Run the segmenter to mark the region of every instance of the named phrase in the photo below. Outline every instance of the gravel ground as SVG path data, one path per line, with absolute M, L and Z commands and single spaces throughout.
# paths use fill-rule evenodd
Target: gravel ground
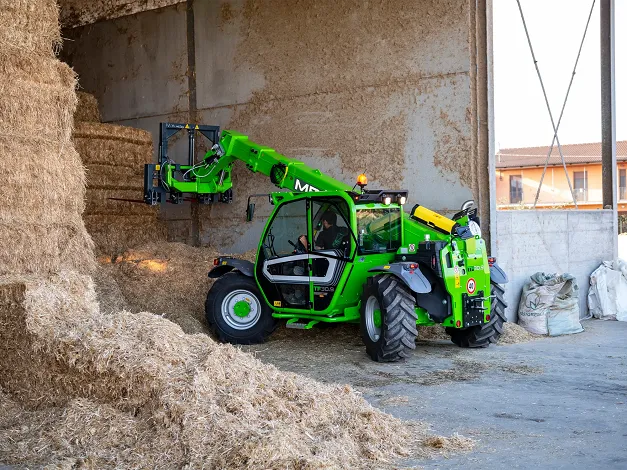
M 266 344 L 243 348 L 282 369 L 301 373 L 326 382 L 348 383 L 361 391 L 371 403 L 401 418 L 421 420 L 432 423 L 434 432 L 448 436 L 456 432 L 479 441 L 473 452 L 434 460 L 418 460 L 405 463 L 429 469 L 463 468 L 467 469 L 508 468 L 587 469 L 591 468 L 618 469 L 627 468 L 627 342 L 627 323 L 591 320 L 584 322 L 585 332 L 577 335 L 543 339 L 528 343 L 493 347 L 483 350 L 463 350 L 446 341 L 419 341 L 413 356 L 403 363 L 377 364 L 367 359 L 356 325 L 347 325 L 316 329 L 309 331 L 280 329 Z

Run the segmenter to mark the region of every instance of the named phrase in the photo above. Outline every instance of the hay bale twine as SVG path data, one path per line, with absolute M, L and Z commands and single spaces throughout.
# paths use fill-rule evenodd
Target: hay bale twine
M 0 237 L 4 242 L 0 251 L 0 275 L 26 273 L 49 273 L 67 269 L 88 274 L 95 266 L 92 251 L 92 242 L 85 229 L 81 216 L 84 206 L 84 169 L 71 141 L 72 116 L 76 103 L 75 89 L 76 81 L 74 72 L 66 65 L 51 57 L 28 55 L 0 41 L 0 150 L 0 172 L 3 176 L 2 203 L 0 207 Z
M 56 0 L 12 0 L 3 2 L 0 11 L 0 43 L 3 49 L 15 49 L 25 55 L 31 54 L 52 56 L 54 49 L 60 44 L 61 40 L 58 18 L 58 8 Z
M 158 218 L 158 209 L 139 202 L 120 201 L 113 198 L 139 201 L 143 201 L 143 165 L 152 161 L 152 137 L 150 133 L 141 129 L 91 122 L 76 122 L 74 134 L 74 143 L 85 167 L 87 176 L 86 206 L 84 218 L 87 229 L 95 243 L 97 253 L 114 257 L 132 247 L 152 241 L 166 240 L 166 227 Z
M 74 116 L 75 122 L 101 122 L 101 118 L 97 100 L 94 95 L 85 92 L 77 91 L 78 103 Z

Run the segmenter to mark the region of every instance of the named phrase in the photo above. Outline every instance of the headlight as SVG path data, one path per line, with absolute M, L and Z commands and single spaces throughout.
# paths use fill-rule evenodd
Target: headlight
M 397 201 L 399 205 L 404 205 L 406 202 L 406 197 L 404 196 L 398 196 Z
M 383 204 L 387 205 L 391 204 L 391 200 L 392 200 L 390 196 L 385 196 L 383 199 Z
M 481 237 L 482 235 L 480 226 L 476 222 L 471 220 L 468 225 L 472 234 L 476 236 L 477 235 Z

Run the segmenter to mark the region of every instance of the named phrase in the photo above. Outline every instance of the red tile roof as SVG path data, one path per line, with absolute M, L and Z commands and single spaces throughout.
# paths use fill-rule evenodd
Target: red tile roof
M 511 168 L 544 166 L 549 147 L 534 147 L 501 149 L 496 155 L 496 168 Z M 574 164 L 597 163 L 601 163 L 601 143 L 585 143 L 583 144 L 572 144 L 562 145 L 562 151 L 566 164 Z M 616 147 L 617 161 L 627 161 L 627 141 L 618 141 Z M 549 166 L 561 165 L 562 164 L 557 145 L 555 145 L 552 151 L 548 162 Z

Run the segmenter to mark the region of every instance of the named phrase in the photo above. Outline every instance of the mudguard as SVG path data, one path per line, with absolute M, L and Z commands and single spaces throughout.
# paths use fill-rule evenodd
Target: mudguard
M 508 283 L 508 279 L 507 275 L 502 268 L 495 263 L 490 266 L 490 278 L 492 282 L 499 284 L 503 284 Z
M 393 275 L 400 279 L 411 291 L 418 294 L 431 292 L 432 289 L 431 284 L 420 270 L 420 268 L 413 263 L 407 262 L 399 262 L 369 269 L 369 272 L 388 273 Z
M 218 278 L 227 273 L 235 269 L 241 272 L 248 277 L 253 277 L 254 273 L 254 264 L 249 261 L 232 258 L 222 257 L 218 259 L 218 265 L 213 268 L 208 274 L 208 278 Z

